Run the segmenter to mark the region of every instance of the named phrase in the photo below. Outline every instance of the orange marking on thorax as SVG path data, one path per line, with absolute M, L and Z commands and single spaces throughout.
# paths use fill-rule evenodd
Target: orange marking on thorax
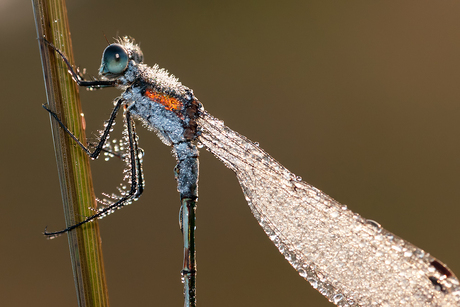
M 159 93 L 151 89 L 147 89 L 145 93 L 145 97 L 146 96 L 152 100 L 163 105 L 166 109 L 166 110 L 173 111 L 177 111 L 181 110 L 183 106 L 182 102 L 181 102 L 175 98 L 165 94 Z

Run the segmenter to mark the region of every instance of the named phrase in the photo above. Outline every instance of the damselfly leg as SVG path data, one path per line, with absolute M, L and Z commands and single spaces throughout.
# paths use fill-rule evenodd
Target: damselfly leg
M 124 117 L 126 128 L 128 148 L 128 155 L 124 158 L 129 160 L 130 170 L 130 189 L 115 201 L 103 207 L 95 214 L 86 218 L 82 221 L 76 224 L 59 231 L 53 232 L 48 232 L 45 230 L 44 234 L 52 238 L 60 235 L 98 218 L 101 218 L 126 205 L 137 199 L 143 193 L 144 182 L 142 170 L 142 151 L 138 146 L 138 138 L 135 129 L 134 123 L 131 117 L 129 110 L 125 108 L 124 113 Z M 104 151 L 104 147 L 109 137 L 110 132 L 114 123 L 118 112 L 121 106 L 125 106 L 125 100 L 119 97 L 118 99 L 108 121 L 107 122 L 99 140 L 93 152 L 81 142 L 65 125 L 59 118 L 57 114 L 44 105 L 43 106 L 65 131 L 82 149 L 92 159 L 97 159 L 102 151 Z M 76 83 L 82 86 L 92 88 L 99 88 L 113 86 L 111 81 L 101 81 L 97 80 L 91 81 L 86 81 L 82 79 L 80 75 L 76 73 L 63 53 L 49 42 L 44 39 L 44 41 L 54 49 L 62 58 L 68 67 Z
M 63 52 L 56 47 L 50 42 L 44 38 L 42 38 L 43 41 L 58 53 L 68 67 L 68 70 L 75 82 L 80 86 L 86 87 L 92 89 L 98 89 L 108 87 L 115 87 L 117 83 L 113 80 L 84 80 L 80 74 L 76 72 L 76 71 L 72 66 L 67 58 L 63 53 Z
M 107 215 L 139 198 L 143 191 L 144 185 L 144 181 L 142 167 L 142 151 L 138 146 L 138 142 L 134 124 L 130 114 L 128 110 L 125 110 L 125 116 L 128 144 L 130 171 L 130 189 L 126 194 L 121 196 L 118 200 L 102 208 L 95 214 L 86 218 L 82 221 L 76 224 L 59 231 L 53 232 L 48 232 L 45 230 L 44 234 L 52 238 L 56 237 L 89 222 Z M 64 126 L 55 113 L 47 109 L 47 110 L 58 122 L 64 129 L 91 158 L 97 158 L 108 137 L 111 128 L 108 124 L 100 141 L 93 154 Z
M 127 193 L 111 204 L 102 208 L 95 214 L 86 218 L 82 221 L 76 224 L 59 231 L 49 232 L 45 230 L 44 234 L 48 237 L 53 238 L 94 220 L 105 216 L 128 204 L 140 197 L 144 189 L 144 177 L 142 171 L 142 151 L 138 146 L 137 137 L 133 121 L 129 112 L 126 110 L 125 118 L 128 136 L 130 172 L 131 172 L 130 180 L 131 186 Z M 64 129 L 91 158 L 96 151 L 92 153 L 64 126 L 55 113 L 47 109 L 50 113 L 59 123 Z M 103 146 L 106 139 L 100 141 L 96 149 Z M 97 158 L 98 154 L 94 156 Z
M 108 139 L 109 134 L 115 121 L 118 112 L 121 106 L 124 102 L 122 98 L 119 98 L 114 108 L 103 132 L 98 143 L 95 147 L 95 150 L 92 152 L 83 144 L 81 142 L 65 125 L 59 118 L 57 114 L 52 111 L 45 105 L 42 107 L 50 113 L 50 114 L 58 123 L 71 138 L 85 151 L 91 159 L 97 159 L 101 152 Z

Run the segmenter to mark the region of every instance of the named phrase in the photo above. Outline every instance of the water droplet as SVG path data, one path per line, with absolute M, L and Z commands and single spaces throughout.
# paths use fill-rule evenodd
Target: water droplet
M 343 295 L 341 294 L 336 294 L 332 299 L 333 303 L 336 304 L 342 300 L 343 299 Z
M 307 280 L 311 285 L 314 289 L 317 289 L 318 285 L 318 281 L 312 277 L 308 278 Z
M 143 149 L 142 148 L 138 148 L 138 159 L 142 160 L 144 156 L 145 153 Z
M 326 288 L 320 288 L 319 291 L 322 295 L 327 296 L 328 294 L 328 289 Z
M 379 231 L 377 232 L 381 232 L 382 230 L 382 228 L 380 224 L 373 220 L 369 219 L 368 220 L 367 218 L 366 223 L 374 227 Z
M 307 276 L 307 272 L 303 269 L 299 269 L 298 271 L 300 276 L 304 278 L 308 277 Z
M 425 256 L 425 252 L 423 250 L 417 249 L 413 252 L 415 256 L 419 258 L 423 258 Z
M 394 245 L 390 248 L 394 249 L 394 250 L 399 252 L 403 250 L 402 249 L 401 246 L 395 245 Z
M 392 234 L 388 233 L 389 234 L 386 234 L 387 239 L 391 241 L 395 238 L 394 237 Z
M 410 251 L 406 251 L 405 253 L 404 251 L 404 257 L 410 257 L 414 254 Z

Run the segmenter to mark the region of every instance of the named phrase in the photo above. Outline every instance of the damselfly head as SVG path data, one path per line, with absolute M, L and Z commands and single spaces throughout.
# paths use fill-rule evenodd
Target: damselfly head
M 114 79 L 120 77 L 127 69 L 131 60 L 135 62 L 132 64 L 137 64 L 142 63 L 143 59 L 143 54 L 138 45 L 134 44 L 133 40 L 132 40 L 127 37 L 118 39 L 118 43 L 111 44 L 103 51 L 101 66 L 99 70 L 99 74 L 105 77 L 110 79 Z

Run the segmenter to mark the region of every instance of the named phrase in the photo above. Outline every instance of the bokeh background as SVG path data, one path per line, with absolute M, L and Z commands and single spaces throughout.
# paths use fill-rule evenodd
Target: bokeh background
M 131 35 L 141 43 L 146 63 L 166 67 L 192 89 L 210 113 L 224 120 L 228 126 L 253 140 L 289 169 L 363 216 L 377 221 L 387 229 L 431 253 L 460 275 L 460 156 L 460 2 L 455 0 L 431 1 L 124 1 L 69 1 L 68 6 L 76 63 L 95 76 L 106 44 L 104 36 Z M 31 3 L 27 1 L 1 0 L 0 4 L 1 66 L 1 142 L 0 305 L 5 306 L 77 306 L 66 237 L 48 241 L 41 234 L 46 224 L 51 229 L 61 229 L 64 223 L 48 114 L 40 107 L 46 100 Z M 198 306 L 332 306 L 295 272 L 266 236 L 251 214 L 234 175 L 209 153 L 202 150 L 198 220 Z M 174 161 L 169 150 L 152 133 L 139 127 L 140 143 L 145 151 L 146 191 L 139 201 L 100 222 L 111 306 L 182 306 L 181 261 L 181 236 L 178 225 L 179 200 L 173 174 Z M 110 112 L 113 100 L 119 93 L 115 88 L 94 92 L 81 91 L 88 136 L 100 128 Z M 122 163 L 97 161 L 92 163 L 96 193 L 113 192 L 121 179 Z

